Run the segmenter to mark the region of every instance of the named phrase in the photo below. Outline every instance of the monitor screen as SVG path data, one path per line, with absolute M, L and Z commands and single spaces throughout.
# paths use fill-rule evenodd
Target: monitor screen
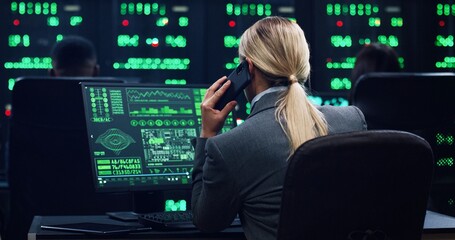
M 99 82 L 122 83 L 124 79 L 108 77 L 61 77 L 39 76 L 24 76 L 16 78 L 13 99 L 13 115 L 10 122 L 14 130 L 22 131 L 25 126 L 17 127 L 20 124 L 34 127 L 24 133 L 30 132 L 31 136 L 36 133 L 38 129 L 60 129 L 66 131 L 79 129 L 83 131 L 78 135 L 85 140 L 85 123 L 80 82 Z M 53 142 L 57 139 L 65 139 L 68 144 L 80 146 L 81 143 L 77 141 L 70 142 L 65 134 L 61 132 L 55 132 L 59 137 L 53 136 L 49 132 L 39 138 L 48 141 Z M 66 149 L 54 149 L 53 145 L 50 144 L 44 148 L 51 150 L 55 153 L 57 152 L 63 155 L 67 154 Z M 25 136 L 18 136 L 21 138 Z
M 198 86 L 164 86 L 137 84 L 97 84 L 82 84 L 89 145 L 96 190 L 101 191 L 145 191 L 183 189 L 191 189 L 191 174 L 193 166 L 194 151 L 190 140 L 200 135 L 201 117 L 200 105 L 206 92 L 206 87 Z M 231 113 L 221 131 L 227 131 L 236 125 Z

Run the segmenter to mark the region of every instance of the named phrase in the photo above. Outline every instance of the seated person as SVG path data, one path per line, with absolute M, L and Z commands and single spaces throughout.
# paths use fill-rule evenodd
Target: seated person
M 336 133 L 365 130 L 366 123 L 362 112 L 354 106 L 340 107 L 328 106 L 314 107 L 308 99 L 303 85 L 310 75 L 309 50 L 303 31 L 296 23 L 281 17 L 267 17 L 257 22 L 245 31 L 241 37 L 239 48 L 239 58 L 248 62 L 251 82 L 244 91 L 252 106 L 251 113 L 245 122 L 228 132 L 218 135 L 229 112 L 234 109 L 236 101 L 229 102 L 221 111 L 214 109 L 216 103 L 229 87 L 230 80 L 223 84 L 227 77 L 220 78 L 208 89 L 201 105 L 202 117 L 202 127 L 200 137 L 195 140 L 195 161 L 193 174 L 192 207 L 194 224 L 202 231 L 218 231 L 228 227 L 238 213 L 247 239 L 275 239 L 278 226 L 282 189 L 289 158 L 301 143 L 316 137 Z
M 79 76 L 94 77 L 99 75 L 99 66 L 97 63 L 97 57 L 95 49 L 92 43 L 88 40 L 79 36 L 68 36 L 54 45 L 51 52 L 52 64 L 52 69 L 49 70 L 49 75 L 57 77 Z
M 399 72 L 401 68 L 398 59 L 398 54 L 390 47 L 386 45 L 378 43 L 366 44 L 359 52 L 356 57 L 356 61 L 352 73 L 351 78 L 351 82 L 352 88 L 361 75 L 371 72 Z

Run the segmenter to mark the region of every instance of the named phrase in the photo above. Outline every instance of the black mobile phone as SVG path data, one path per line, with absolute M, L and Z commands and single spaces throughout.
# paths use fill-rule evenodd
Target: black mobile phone
M 215 109 L 220 110 L 224 108 L 226 104 L 235 99 L 240 95 L 245 88 L 249 85 L 251 81 L 248 66 L 248 62 L 244 60 L 237 67 L 226 79 L 231 80 L 231 84 L 227 90 L 215 105 Z

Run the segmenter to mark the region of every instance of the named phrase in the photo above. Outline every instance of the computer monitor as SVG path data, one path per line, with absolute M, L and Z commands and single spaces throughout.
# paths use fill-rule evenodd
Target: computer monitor
M 15 119 L 33 119 L 34 122 L 55 126 L 56 125 L 64 127 L 70 126 L 84 127 L 83 109 L 81 101 L 80 82 L 103 82 L 120 83 L 125 81 L 123 79 L 108 77 L 62 77 L 40 76 L 21 76 L 16 79 L 13 88 L 13 114 Z
M 87 135 L 80 82 L 123 82 L 123 79 L 107 77 L 69 77 L 61 78 L 46 76 L 24 76 L 16 79 L 12 94 L 12 114 L 5 129 L 9 131 L 7 140 L 3 148 L 8 157 L 8 187 L 9 203 L 6 231 L 11 240 L 25 238 L 34 216 L 39 215 L 48 215 L 101 214 L 107 211 L 127 211 L 131 203 L 131 197 L 127 194 L 100 194 L 95 192 L 93 187 L 88 150 Z
M 207 86 L 173 86 L 165 85 L 131 84 L 85 83 L 82 87 L 89 144 L 95 187 L 99 192 L 121 192 L 128 191 L 133 192 L 135 199 L 134 211 L 138 213 L 145 211 L 158 211 L 164 209 L 164 203 L 157 199 L 163 191 L 178 190 L 191 191 L 191 173 L 193 168 L 194 152 L 191 140 L 200 135 L 201 119 L 200 105 L 206 92 Z M 222 131 L 227 131 L 236 125 L 231 113 L 226 121 Z M 149 200 L 142 199 L 149 192 L 153 192 L 156 196 Z M 146 207 L 137 205 L 149 205 L 152 209 Z M 154 210 L 152 205 L 159 205 Z

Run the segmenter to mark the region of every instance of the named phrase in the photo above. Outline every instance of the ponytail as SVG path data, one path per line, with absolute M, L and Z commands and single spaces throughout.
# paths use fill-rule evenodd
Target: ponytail
M 300 85 L 297 79 L 293 74 L 289 78 L 289 87 L 277 102 L 277 108 L 275 114 L 277 120 L 286 134 L 290 142 L 291 154 L 303 143 L 310 139 L 320 136 L 327 135 L 328 131 L 327 124 L 323 116 L 308 99 L 304 87 Z
M 303 84 L 310 74 L 310 64 L 309 60 L 310 56 L 309 48 L 303 30 L 295 23 L 286 18 L 274 16 L 265 18 L 257 22 L 243 33 L 239 45 L 239 56 L 248 57 L 254 64 L 254 65 L 270 84 L 270 86 L 280 86 L 284 85 L 289 86 L 279 98 L 276 105 L 275 117 L 288 137 L 290 144 L 291 155 L 303 142 L 316 137 L 328 134 L 327 124 L 323 116 L 312 104 L 308 99 Z

